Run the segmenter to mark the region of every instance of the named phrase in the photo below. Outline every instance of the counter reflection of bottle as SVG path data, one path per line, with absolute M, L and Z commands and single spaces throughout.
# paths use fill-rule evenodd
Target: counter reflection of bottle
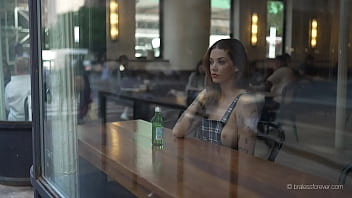
M 162 171 L 163 165 L 162 167 L 163 163 L 162 160 L 163 160 L 162 156 L 163 154 L 162 150 L 163 150 L 162 146 L 153 146 L 152 149 L 152 162 L 153 170 L 155 174 L 159 175 L 163 170 Z
M 151 121 L 152 123 L 152 144 L 155 146 L 162 146 L 164 142 L 163 141 L 163 119 L 161 114 L 160 107 L 155 107 L 155 113 Z

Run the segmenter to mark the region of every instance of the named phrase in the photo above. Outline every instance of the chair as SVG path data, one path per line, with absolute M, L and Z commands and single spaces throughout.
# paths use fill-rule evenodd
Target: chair
M 342 185 L 344 185 L 346 181 L 346 178 L 348 175 L 352 170 L 352 163 L 350 163 L 346 165 L 342 170 L 339 177 L 338 183 Z
M 269 122 L 273 122 L 275 121 L 277 116 L 277 112 L 278 112 L 280 108 L 280 104 L 278 103 L 273 100 L 273 97 L 269 96 L 265 96 L 264 99 L 264 103 L 262 104 L 261 111 L 261 115 L 260 120 L 263 121 Z
M 172 129 L 177 122 L 178 120 L 181 116 L 184 111 L 185 110 L 175 109 L 171 109 L 165 108 L 167 109 L 163 109 L 162 114 L 164 118 L 168 118 L 164 120 L 164 127 Z
M 300 87 L 294 83 L 296 82 L 294 82 L 285 86 L 282 91 L 282 97 L 281 101 L 280 112 L 279 110 L 280 117 L 286 117 L 291 121 L 294 134 L 295 134 L 296 139 L 297 143 L 299 141 L 296 123 L 296 115 L 294 111 L 296 111 L 295 100 L 297 96 L 297 92 L 299 88 Z
M 279 152 L 282 147 L 285 140 L 285 134 L 280 125 L 272 122 L 260 121 L 258 123 L 258 131 L 257 135 L 258 139 L 263 140 L 265 143 L 269 148 L 269 150 L 267 158 L 269 161 L 275 161 L 276 158 Z
M 32 112 L 31 99 L 31 95 L 29 95 L 25 98 L 24 105 L 25 121 L 31 121 L 32 119 Z

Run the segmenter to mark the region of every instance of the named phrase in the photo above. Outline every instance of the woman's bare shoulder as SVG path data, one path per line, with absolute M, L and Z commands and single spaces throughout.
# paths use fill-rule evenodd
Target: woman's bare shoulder
M 250 105 L 257 104 L 257 99 L 255 95 L 256 94 L 250 93 L 245 93 L 241 95 L 238 101 L 238 104 L 243 105 Z
M 249 93 L 247 94 L 243 94 L 240 98 L 237 104 L 237 114 L 241 114 L 242 116 L 246 117 L 254 113 L 258 114 L 260 112 L 258 112 L 260 108 L 260 104 L 254 94 Z

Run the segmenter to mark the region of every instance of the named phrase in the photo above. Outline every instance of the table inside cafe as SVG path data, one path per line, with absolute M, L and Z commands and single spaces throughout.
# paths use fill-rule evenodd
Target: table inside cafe
M 153 147 L 151 143 L 151 123 L 141 120 L 130 120 L 132 121 L 113 122 L 102 125 L 79 125 L 78 132 L 79 132 L 78 151 L 79 155 L 105 174 L 111 179 L 138 197 L 259 197 L 352 197 L 344 190 L 298 190 L 290 189 L 295 184 L 334 184 L 324 179 L 245 154 L 226 147 L 200 141 L 189 137 L 185 138 L 176 138 L 172 136 L 170 129 L 164 128 L 164 148 Z
M 179 114 L 185 110 L 187 106 L 186 105 L 184 96 L 166 95 L 160 96 L 162 95 L 157 95 L 153 93 L 131 89 L 124 89 L 118 92 L 103 91 L 105 90 L 99 91 L 99 110 L 101 114 L 103 122 L 106 122 L 107 118 L 106 119 L 107 100 L 117 101 L 121 103 L 121 100 L 132 102 L 133 115 L 133 119 L 137 119 L 150 120 L 153 112 L 150 111 L 150 107 L 153 105 L 159 106 L 162 108 L 167 108 L 175 110 Z

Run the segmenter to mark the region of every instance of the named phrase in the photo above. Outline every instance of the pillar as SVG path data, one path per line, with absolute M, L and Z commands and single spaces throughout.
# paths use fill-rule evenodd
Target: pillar
M 209 46 L 210 26 L 210 0 L 179 0 L 177 1 L 164 1 L 164 23 L 163 25 L 164 59 L 169 60 L 172 68 L 182 70 L 192 70 L 195 68 L 196 64 L 203 56 Z
M 351 0 L 340 0 L 340 22 L 339 37 L 338 60 L 337 87 L 336 106 L 336 113 L 335 136 L 335 148 L 340 149 L 346 148 L 348 144 L 351 148 L 352 137 L 352 133 L 345 130 L 346 124 L 346 115 L 347 93 L 347 89 L 348 71 L 347 73 L 348 65 L 348 49 L 350 25 L 349 21 L 350 15 L 349 15 L 351 7 Z
M 234 17 L 233 15 L 234 21 L 234 38 L 239 39 L 243 44 L 247 50 L 247 54 L 249 55 L 248 60 L 260 60 L 265 57 L 266 43 L 267 13 L 267 1 L 247 0 L 236 0 L 234 3 Z M 252 13 L 258 13 L 258 42 L 256 46 L 251 46 L 250 42 L 251 34 L 251 17 Z
M 119 6 L 119 38 L 115 41 L 111 40 L 109 35 L 110 31 L 109 22 L 109 6 L 110 0 L 106 0 L 106 46 L 107 50 L 106 54 L 108 59 L 117 59 L 121 54 L 127 55 L 132 60 L 135 56 L 134 52 L 135 44 L 135 16 L 136 8 L 135 10 L 136 0 L 118 0 Z
M 286 0 L 286 5 L 285 3 L 286 9 L 285 7 L 286 12 L 286 16 L 285 33 L 285 47 L 284 52 L 285 52 L 291 55 L 292 49 L 292 17 L 293 7 L 292 0 Z

